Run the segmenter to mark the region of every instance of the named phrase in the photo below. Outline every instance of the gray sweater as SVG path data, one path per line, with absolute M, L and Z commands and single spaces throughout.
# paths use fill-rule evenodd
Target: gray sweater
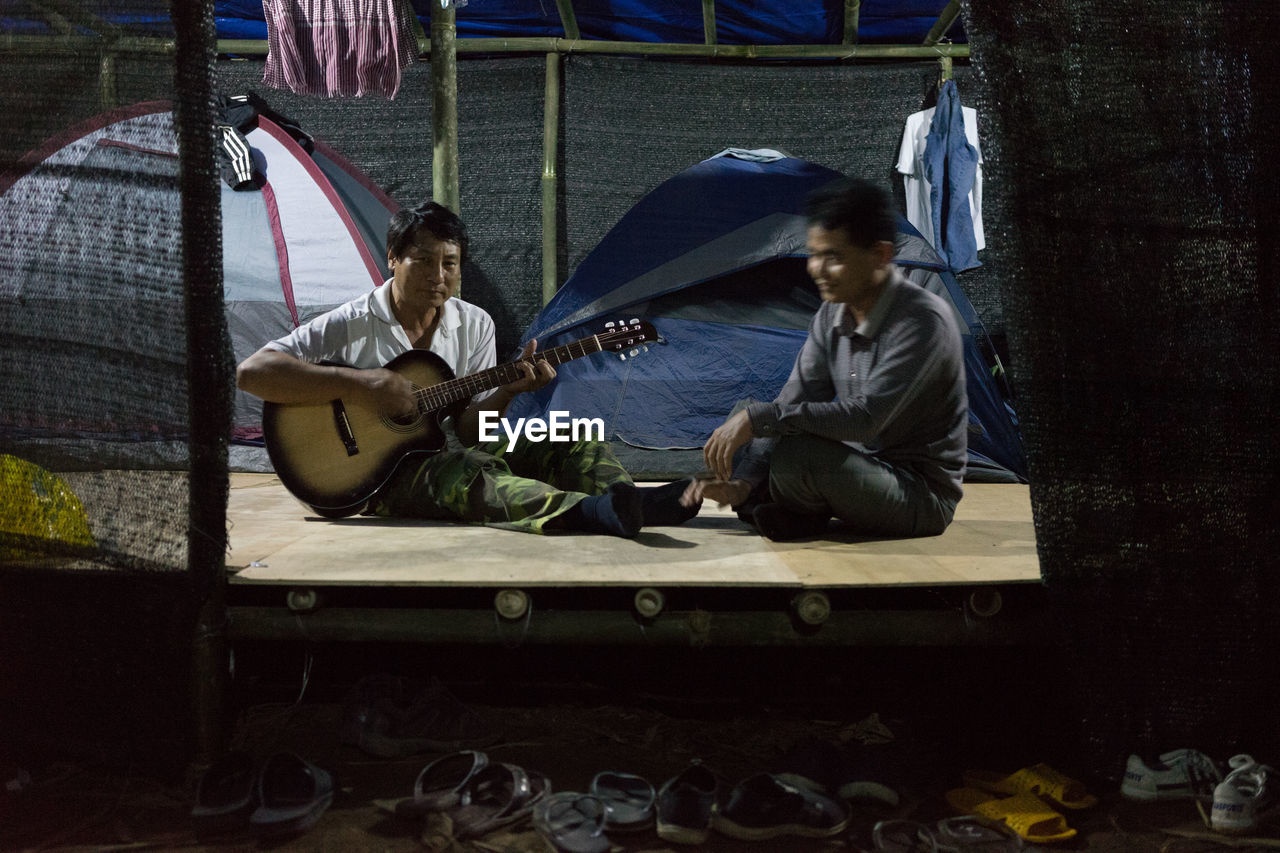
M 961 338 L 952 309 L 942 298 L 907 280 L 892 266 L 889 282 L 864 323 L 856 326 L 842 303 L 824 303 L 811 321 L 809 333 L 787 382 L 773 402 L 752 404 L 747 408 L 755 435 L 766 438 L 804 432 L 838 441 L 897 466 L 911 468 L 924 477 L 938 495 L 958 500 L 967 457 L 968 408 Z M 757 481 L 762 472 L 745 470 L 738 476 Z

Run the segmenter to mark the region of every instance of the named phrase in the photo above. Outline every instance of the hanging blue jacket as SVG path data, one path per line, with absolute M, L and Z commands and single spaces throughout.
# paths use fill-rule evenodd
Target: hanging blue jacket
M 948 80 L 942 85 L 926 141 L 924 160 L 925 179 L 929 182 L 936 249 L 955 273 L 981 266 L 978 260 L 974 226 L 969 204 L 969 194 L 974 184 L 979 158 L 978 152 L 966 139 L 962 107 L 955 80 Z

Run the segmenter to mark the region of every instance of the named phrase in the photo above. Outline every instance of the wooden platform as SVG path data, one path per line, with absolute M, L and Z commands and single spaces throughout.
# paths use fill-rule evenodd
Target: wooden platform
M 231 582 L 236 585 L 470 587 L 801 587 L 821 588 L 1039 583 L 1040 575 L 1027 485 L 970 484 L 948 531 L 943 536 L 913 539 L 864 539 L 833 530 L 831 539 L 791 543 L 770 543 L 742 524 L 731 511 L 705 504 L 699 516 L 682 526 L 645 529 L 635 540 L 576 534 L 535 535 L 481 526 L 358 517 L 340 520 L 321 519 L 290 496 L 272 474 L 232 474 L 229 506 Z

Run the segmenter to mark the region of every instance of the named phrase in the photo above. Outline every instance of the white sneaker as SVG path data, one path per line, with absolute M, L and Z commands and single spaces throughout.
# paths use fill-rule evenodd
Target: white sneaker
M 1269 777 L 1277 772 L 1266 765 L 1259 764 L 1249 755 L 1237 755 L 1230 759 L 1229 765 L 1234 768 L 1214 790 L 1210 827 L 1219 832 L 1236 834 L 1252 832 L 1277 803 L 1274 787 L 1268 785 Z
M 1215 786 L 1222 780 L 1222 771 L 1213 760 L 1203 753 L 1188 748 L 1162 753 L 1152 767 L 1135 754 L 1129 756 L 1121 789 L 1122 796 L 1130 799 L 1144 801 L 1185 799 L 1202 797 L 1207 799 L 1213 795 Z

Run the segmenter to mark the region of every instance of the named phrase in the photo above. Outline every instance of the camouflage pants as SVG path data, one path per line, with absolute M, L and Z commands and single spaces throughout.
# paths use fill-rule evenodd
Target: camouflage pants
M 454 446 L 421 462 L 402 464 L 366 511 L 376 515 L 480 523 L 540 534 L 545 524 L 587 496 L 603 494 L 614 482 L 633 482 L 607 445 L 599 441 L 531 442 L 521 435 L 512 446 L 504 439 L 468 448 Z

